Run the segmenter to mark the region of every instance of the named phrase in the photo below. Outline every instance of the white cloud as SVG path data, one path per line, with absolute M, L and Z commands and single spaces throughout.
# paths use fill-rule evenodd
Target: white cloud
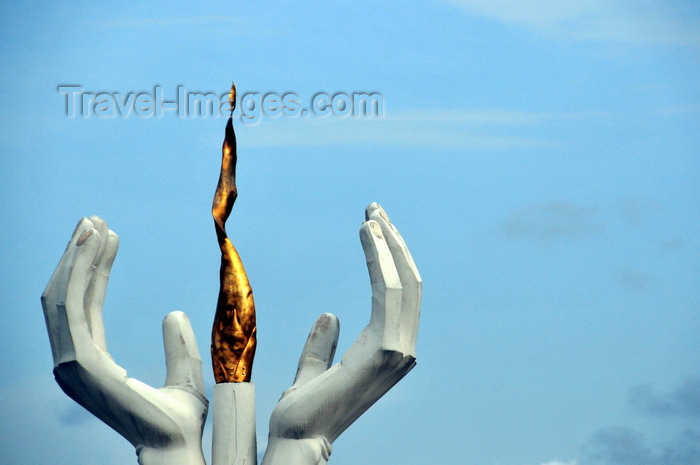
M 197 25 L 205 25 L 222 24 L 235 25 L 239 26 L 243 24 L 243 19 L 229 16 L 208 15 L 204 16 L 170 17 L 133 17 L 108 19 L 103 24 L 108 27 L 143 27 L 166 26 Z
M 555 121 L 606 117 L 599 114 L 528 112 L 497 109 L 473 110 L 419 109 L 410 111 L 391 112 L 380 118 L 368 119 L 332 117 L 320 118 L 289 118 L 263 119 L 255 125 L 238 124 L 237 136 L 241 144 L 251 147 L 306 146 L 316 146 L 340 144 L 365 144 L 401 147 L 420 147 L 498 150 L 529 149 L 554 145 L 552 141 L 541 137 L 529 129 L 536 126 L 543 126 Z M 529 128 L 525 133 L 519 128 Z
M 577 465 L 577 463 L 574 459 L 574 461 L 565 462 L 557 460 L 553 460 L 545 463 L 540 464 L 543 465 Z
M 559 115 L 545 112 L 530 112 L 500 109 L 470 110 L 451 110 L 426 108 L 412 111 L 408 111 L 392 112 L 389 119 L 396 122 L 436 122 L 482 124 L 515 125 L 530 125 L 542 122 L 547 119 L 551 119 Z
M 694 4 L 657 0 L 459 0 L 443 0 L 461 8 L 467 15 L 486 17 L 505 23 L 518 25 L 545 35 L 580 40 L 589 40 L 700 46 L 700 12 Z

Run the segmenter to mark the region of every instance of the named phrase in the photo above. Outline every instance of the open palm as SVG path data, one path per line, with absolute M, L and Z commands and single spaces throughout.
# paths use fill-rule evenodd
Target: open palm
M 64 253 L 41 298 L 53 354 L 55 378 L 64 392 L 124 437 L 135 446 L 140 465 L 205 465 L 200 442 L 209 403 L 204 396 L 200 357 L 189 320 L 183 312 L 172 312 L 163 320 L 163 334 L 166 354 L 167 376 L 164 388 L 156 389 L 128 377 L 125 370 L 115 363 L 107 350 L 102 315 L 102 310 L 109 273 L 118 248 L 118 238 L 98 216 L 80 220 Z
M 332 442 L 351 424 L 412 369 L 415 364 L 417 330 L 418 326 L 422 283 L 421 278 L 403 239 L 382 208 L 374 202 L 366 209 L 366 219 L 359 232 L 366 259 L 372 287 L 372 311 L 369 323 L 343 357 L 341 363 L 331 367 L 338 338 L 339 326 L 337 318 L 331 314 L 322 314 L 313 326 L 302 353 L 294 383 L 283 395 L 271 416 L 269 444 L 262 465 L 313 465 L 326 463 L 330 454 Z

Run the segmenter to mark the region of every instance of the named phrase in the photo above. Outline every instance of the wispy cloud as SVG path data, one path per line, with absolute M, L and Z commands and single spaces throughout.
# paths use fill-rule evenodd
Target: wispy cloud
M 596 209 L 579 205 L 565 201 L 559 201 L 527 208 L 513 212 L 503 225 L 502 228 L 506 235 L 512 238 L 549 241 L 558 239 L 587 236 L 602 232 L 603 224 L 596 218 Z
M 575 461 L 571 461 L 565 462 L 557 460 L 553 460 L 545 463 L 540 464 L 543 465 L 577 465 L 577 462 Z
M 400 147 L 426 147 L 438 149 L 451 148 L 501 150 L 515 149 L 520 150 L 546 146 L 550 144 L 546 139 L 508 134 L 491 134 L 466 127 L 456 130 L 433 124 L 424 125 L 416 124 L 402 124 L 391 120 L 366 122 L 352 121 L 332 121 L 319 123 L 313 122 L 305 124 L 296 122 L 266 123 L 264 130 L 256 128 L 240 132 L 240 140 L 247 145 L 253 147 L 274 147 L 345 145 L 361 144 Z
M 649 445 L 642 434 L 629 428 L 616 426 L 602 429 L 594 433 L 583 449 L 585 457 L 584 463 L 607 465 L 696 465 L 700 464 L 700 435 L 693 431 L 686 431 L 671 442 L 655 448 Z
M 0 464 L 76 464 L 93 463 L 103 465 L 119 465 L 135 462 L 133 450 L 126 442 L 113 431 L 75 403 L 63 393 L 53 380 L 49 370 L 41 376 L 31 377 L 0 386 L 0 407 L 3 413 L 3 421 L 0 425 Z
M 70 426 L 84 424 L 93 421 L 92 415 L 79 405 L 74 403 L 69 403 L 67 404 L 63 404 L 63 410 L 58 413 L 58 419 L 63 425 Z
M 542 127 L 564 120 L 603 118 L 608 117 L 603 114 L 528 112 L 499 109 L 453 110 L 447 109 L 417 109 L 389 112 L 384 116 L 370 119 L 330 117 L 324 118 L 291 118 L 263 119 L 258 123 L 238 132 L 240 140 L 248 146 L 264 147 L 287 146 L 316 146 L 340 144 L 367 144 L 402 147 L 456 148 L 498 150 L 520 150 L 551 146 L 555 143 L 545 137 L 538 137 L 536 131 L 530 131 L 534 127 Z M 522 132 L 520 128 L 529 128 Z
M 650 200 L 637 197 L 631 197 L 621 200 L 618 204 L 618 213 L 623 222 L 624 222 L 628 225 L 635 226 L 644 222 L 648 213 L 656 207 L 656 203 Z
M 443 0 L 459 7 L 469 15 L 485 17 L 505 23 L 517 25 L 544 35 L 579 40 L 587 40 L 682 45 L 696 47 L 700 46 L 700 11 L 693 2 L 673 2 L 658 0 Z
M 640 433 L 625 427 L 616 427 L 603 428 L 594 433 L 589 441 L 584 447 L 584 452 L 588 459 L 596 463 L 623 465 L 651 465 L 651 450 L 646 446 L 644 437 Z
M 639 270 L 631 268 L 618 269 L 615 273 L 615 281 L 622 286 L 630 290 L 637 292 L 643 292 L 649 289 L 653 281 L 650 275 Z
M 432 108 L 424 108 L 426 109 L 406 110 L 391 113 L 390 120 L 397 122 L 419 122 L 423 123 L 430 122 L 455 123 L 480 124 L 491 125 L 495 124 L 504 125 L 535 125 L 559 117 L 566 117 L 570 115 L 531 111 L 529 112 L 504 109 L 486 109 L 456 110 Z
M 151 27 L 160 27 L 190 25 L 205 25 L 226 24 L 239 26 L 244 24 L 242 19 L 230 16 L 206 15 L 202 16 L 170 17 L 125 17 L 108 19 L 104 21 L 104 26 L 114 28 Z
M 688 377 L 678 386 L 669 392 L 660 392 L 654 389 L 651 384 L 647 384 L 634 387 L 630 391 L 628 399 L 630 406 L 637 411 L 646 414 L 661 416 L 678 415 L 696 417 L 700 417 L 700 377 Z

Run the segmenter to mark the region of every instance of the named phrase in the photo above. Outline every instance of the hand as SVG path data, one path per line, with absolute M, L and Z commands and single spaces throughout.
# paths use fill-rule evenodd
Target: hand
M 294 383 L 283 395 L 271 416 L 269 441 L 262 465 L 309 465 L 326 464 L 331 451 L 331 444 L 342 432 L 414 367 L 416 354 L 415 349 L 420 306 L 422 281 L 404 241 L 381 207 L 374 202 L 366 210 L 366 222 L 361 226 L 360 234 L 372 286 L 372 310 L 370 322 L 343 357 L 341 363 L 329 368 L 333 359 L 338 338 L 339 326 L 337 317 L 331 314 L 321 315 L 312 328 L 302 353 Z
M 167 375 L 165 388 L 155 389 L 127 376 L 126 371 L 115 363 L 106 348 L 102 311 L 109 273 L 118 247 L 118 238 L 98 216 L 81 220 L 42 296 L 42 301 L 54 362 L 54 373 L 58 383 L 65 393 L 127 439 L 135 447 L 140 465 L 205 465 L 201 444 L 202 431 L 207 412 L 208 402 L 204 395 L 200 357 L 192 329 L 186 315 L 181 312 L 172 312 L 163 320 L 163 335 L 166 355 Z

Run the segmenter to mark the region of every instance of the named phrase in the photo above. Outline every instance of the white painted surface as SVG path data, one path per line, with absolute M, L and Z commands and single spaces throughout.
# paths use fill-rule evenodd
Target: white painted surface
M 155 389 L 128 377 L 125 370 L 115 364 L 107 350 L 102 319 L 102 306 L 109 274 L 118 245 L 118 238 L 99 217 L 81 220 L 42 296 L 42 300 L 55 366 L 54 373 L 61 388 L 73 399 L 111 427 L 135 446 L 140 465 L 205 465 L 200 442 L 208 405 L 203 386 L 200 355 L 188 318 L 183 312 L 173 312 L 164 319 L 163 330 L 167 370 L 166 387 Z M 339 325 L 337 317 L 326 312 L 317 319 L 304 346 L 293 385 L 282 396 L 271 416 L 268 446 L 262 465 L 325 465 L 331 453 L 333 441 L 351 424 L 415 366 L 415 349 L 420 307 L 422 281 L 405 243 L 380 206 L 371 203 L 360 231 L 372 288 L 372 309 L 370 321 L 339 363 L 331 367 L 338 339 Z M 213 465 L 256 465 L 255 410 L 255 386 L 251 383 L 225 383 L 214 386 Z
M 213 391 L 213 436 L 212 459 L 213 465 L 257 465 L 256 427 L 255 416 L 255 385 L 251 383 L 221 383 L 215 385 Z
M 369 324 L 342 358 L 342 362 L 331 367 L 339 332 L 338 318 L 331 314 L 322 314 L 313 326 L 301 355 L 295 380 L 291 388 L 284 393 L 271 415 L 269 441 L 262 465 L 323 465 L 327 463 L 333 441 L 351 424 L 412 369 L 415 364 L 415 349 L 420 307 L 422 280 L 404 241 L 381 207 L 374 202 L 366 209 L 366 220 L 360 228 L 360 238 L 364 250 L 372 287 L 372 311 Z
M 201 437 L 208 406 L 202 379 L 201 359 L 189 320 L 183 312 L 172 312 L 162 321 L 167 371 L 166 383 L 163 388 L 155 389 L 127 376 L 126 371 L 115 363 L 107 351 L 102 318 L 102 308 L 110 269 L 118 248 L 118 238 L 99 217 L 80 220 L 63 256 L 41 297 L 53 355 L 55 378 L 65 393 L 120 434 L 134 446 L 141 465 L 205 465 L 201 444 Z

